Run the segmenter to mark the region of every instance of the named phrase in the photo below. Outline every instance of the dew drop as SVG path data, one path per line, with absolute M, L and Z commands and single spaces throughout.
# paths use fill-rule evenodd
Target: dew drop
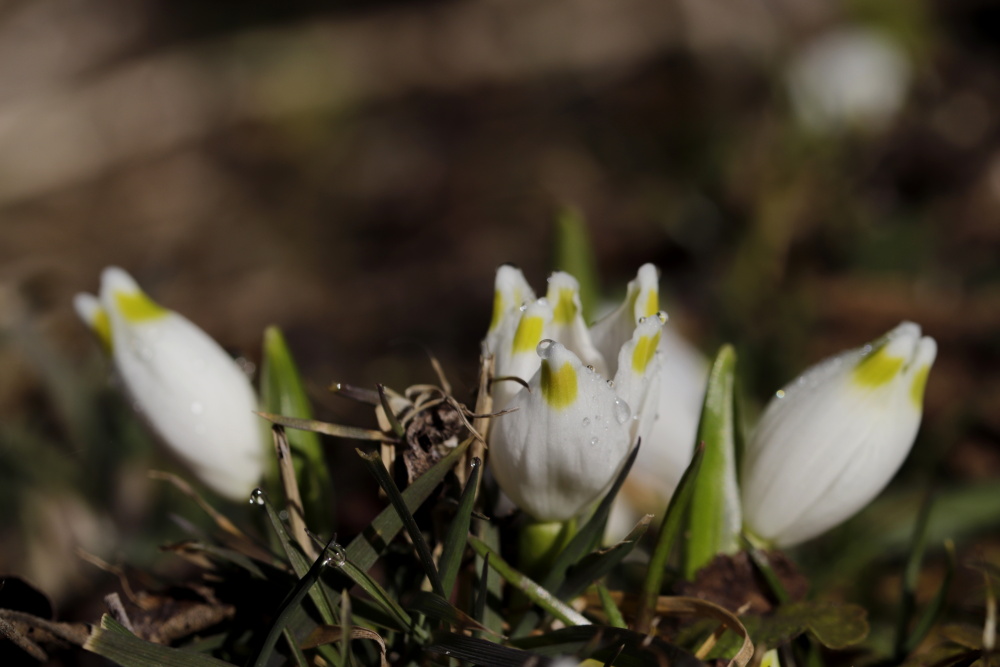
M 783 389 L 776 391 L 775 397 L 779 399 L 784 398 L 786 394 L 784 390 Z
M 555 344 L 555 341 L 548 339 L 543 339 L 537 346 L 536 351 L 539 357 L 543 359 L 548 359 Z
M 615 386 L 614 381 L 612 380 L 607 380 L 607 383 L 608 387 L 613 389 Z
M 527 302 L 522 302 L 520 306 L 519 307 L 519 311 L 522 312 L 526 311 L 528 306 Z
M 279 518 L 283 521 L 288 521 L 289 515 L 287 511 L 288 510 L 281 510 L 278 514 Z
M 470 464 L 471 468 L 475 469 L 479 468 L 482 464 L 482 460 L 478 457 L 473 457 L 473 459 Z
M 616 421 L 620 424 L 624 424 L 631 418 L 631 412 L 627 403 L 619 398 L 616 398 L 614 402 L 614 414 Z
M 593 446 L 594 446 L 598 445 L 599 441 L 599 439 L 598 437 L 594 437 L 590 440 L 590 444 Z
M 584 417 L 582 421 L 582 426 L 586 427 L 590 426 L 591 422 L 591 421 L 588 417 Z
M 591 373 L 595 371 L 595 367 L 592 365 L 587 365 L 586 367 L 587 371 L 591 372 Z
M 249 502 L 253 505 L 264 505 L 266 498 L 265 492 L 259 487 L 252 491 Z
M 338 545 L 334 544 L 327 549 L 321 564 L 325 567 L 334 567 L 341 568 L 346 562 L 346 552 Z

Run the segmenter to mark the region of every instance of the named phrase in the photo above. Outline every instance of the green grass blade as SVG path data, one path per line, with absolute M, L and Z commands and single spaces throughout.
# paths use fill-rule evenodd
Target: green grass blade
M 82 647 L 88 651 L 100 655 L 121 665 L 132 667 L 233 667 L 230 663 L 205 655 L 146 641 L 131 633 L 108 615 L 104 613 L 99 627 L 95 627 Z
M 440 566 L 440 577 L 444 591 L 444 598 L 449 599 L 456 583 L 460 564 L 466 547 L 473 507 L 476 498 L 482 466 L 482 461 L 478 457 L 473 459 L 471 466 L 472 470 L 459 502 L 458 508 L 445 537 L 439 562 Z
M 599 582 L 594 585 L 597 591 L 603 608 L 608 620 L 608 624 L 613 627 L 622 628 L 628 628 L 627 624 L 619 608 L 615 602 L 609 590 L 603 582 Z
M 253 503 L 264 507 L 272 527 L 296 575 L 301 578 L 305 577 L 315 564 L 310 562 L 293 542 L 284 525 L 266 494 L 260 489 L 253 491 Z M 324 586 L 306 588 L 319 611 L 324 623 L 333 624 L 335 616 L 334 612 L 335 606 L 328 596 L 328 589 Z
M 915 611 L 916 590 L 919 583 L 919 575 L 926 551 L 927 541 L 927 531 L 934 501 L 932 493 L 928 493 L 924 498 L 914 524 L 912 541 L 902 579 L 899 611 L 897 619 L 895 649 L 894 653 L 896 658 L 905 657 L 909 638 L 909 625 Z
M 739 539 L 742 520 L 736 470 L 734 391 L 736 355 L 732 346 L 724 345 L 719 351 L 711 369 L 698 429 L 698 442 L 704 443 L 705 452 L 691 501 L 688 528 L 689 536 L 685 543 L 684 573 L 691 580 L 697 571 L 720 553 L 735 553 L 739 548 Z
M 698 475 L 704 456 L 705 448 L 702 443 L 695 450 L 691 461 L 682 476 L 673 494 L 666 510 L 661 524 L 656 546 L 650 560 L 643 586 L 637 621 L 637 629 L 641 632 L 647 632 L 659 596 L 665 571 L 671 554 L 681 535 L 687 510 L 694 491 L 694 482 Z
M 375 563 L 379 555 L 395 537 L 404 524 L 394 506 L 390 505 L 381 513 L 364 532 L 353 540 L 347 548 L 348 559 L 358 567 L 366 571 Z M 460 444 L 450 453 L 438 462 L 417 479 L 401 494 L 408 510 L 412 513 L 426 500 L 446 475 L 457 463 L 473 440 L 470 438 Z
M 941 585 L 914 626 L 902 648 L 902 656 L 906 656 L 913 652 L 924 639 L 941 616 L 947 603 L 947 598 L 955 572 L 955 551 L 953 543 L 948 540 L 945 544 L 947 557 L 945 573 Z
M 348 559 L 338 565 L 341 571 L 368 594 L 377 605 L 398 625 L 421 636 L 423 629 L 415 625 L 409 615 L 390 594 L 361 568 Z
M 439 574 L 429 547 L 421 531 L 400 492 L 382 462 L 380 454 L 376 451 L 368 453 L 358 450 L 359 454 L 382 488 L 386 493 L 392 505 L 401 519 L 409 534 L 420 561 L 435 593 L 445 597 L 444 591 Z
M 557 596 L 562 600 L 567 601 L 579 595 L 596 581 L 604 577 L 626 557 L 635 547 L 648 528 L 652 515 L 646 515 L 623 540 L 608 549 L 588 555 L 570 570 L 567 577 L 557 590 Z
M 254 662 L 255 667 L 264 667 L 268 662 L 278 639 L 288 625 L 294 612 L 300 608 L 305 597 L 311 592 L 318 581 L 323 570 L 332 563 L 331 549 L 337 554 L 341 554 L 342 550 L 331 541 L 290 592 L 282 603 L 276 618 Z
M 292 659 L 296 667 L 309 667 L 309 664 L 296 639 L 293 632 L 286 626 L 282 631 L 282 636 L 289 650 Z
M 595 258 L 586 225 L 580 212 L 574 208 L 566 207 L 559 211 L 556 221 L 555 256 L 555 269 L 567 272 L 574 276 L 579 284 L 581 302 L 584 320 L 589 323 L 600 295 Z
M 508 564 L 484 542 L 473 535 L 469 535 L 469 542 L 473 549 L 481 556 L 489 555 L 489 566 L 509 583 L 523 592 L 527 598 L 561 621 L 569 625 L 587 625 L 591 623 L 571 607 L 560 600 L 553 594 Z

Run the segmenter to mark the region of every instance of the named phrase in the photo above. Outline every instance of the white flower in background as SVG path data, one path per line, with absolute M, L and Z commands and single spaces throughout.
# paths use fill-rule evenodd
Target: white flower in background
M 494 409 L 517 409 L 493 421 L 490 439 L 490 466 L 502 490 L 519 506 L 538 521 L 565 521 L 582 513 L 608 488 L 638 437 L 648 433 L 655 415 L 661 357 L 657 350 L 666 314 L 659 313 L 655 266 L 645 265 L 631 284 L 624 305 L 589 330 L 582 320 L 577 281 L 565 273 L 553 273 L 546 298 L 535 300 L 520 271 L 505 265 L 497 273 L 494 319 L 485 342 L 486 351 L 495 355 L 495 376 L 515 376 L 528 381 L 528 389 L 508 380 L 494 383 Z
M 809 43 L 794 57 L 787 75 L 787 83 L 794 112 L 801 124 L 815 131 L 835 131 L 849 127 L 877 129 L 891 119 L 903 105 L 911 78 L 910 65 L 902 49 L 886 33 L 864 28 L 846 28 L 824 34 Z
M 743 508 L 746 528 L 755 536 L 780 547 L 789 547 L 829 530 L 867 505 L 887 484 L 907 457 L 921 421 L 924 387 L 937 350 L 934 339 L 921 335 L 920 326 L 906 321 L 874 343 L 830 358 L 811 368 L 775 395 L 768 405 L 746 448 L 741 476 Z
M 99 299 L 89 294 L 78 294 L 73 302 L 78 314 L 93 330 L 109 352 L 134 405 L 171 450 L 210 488 L 221 495 L 234 500 L 246 499 L 261 477 L 264 466 L 264 454 L 255 393 L 243 371 L 215 341 L 184 317 L 157 304 L 149 298 L 126 272 L 110 266 L 103 272 Z

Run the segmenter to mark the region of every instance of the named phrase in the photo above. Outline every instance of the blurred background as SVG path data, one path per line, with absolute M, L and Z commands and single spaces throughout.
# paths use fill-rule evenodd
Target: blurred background
M 169 467 L 109 380 L 110 367 L 71 309 L 75 292 L 96 290 L 103 266 L 122 265 L 157 301 L 190 317 L 236 355 L 259 363 L 261 332 L 272 322 L 284 329 L 324 419 L 371 426 L 373 418 L 325 392 L 331 382 L 401 387 L 435 380 L 423 345 L 440 359 L 460 398 L 472 395 L 480 340 L 490 319 L 493 273 L 501 262 L 516 262 L 539 291 L 553 266 L 555 219 L 567 206 L 580 213 L 589 231 L 604 296 L 615 297 L 644 261 L 658 264 L 671 323 L 706 355 L 728 340 L 739 348 L 743 390 L 753 413 L 777 387 L 820 358 L 877 337 L 905 318 L 919 322 L 941 347 L 927 388 L 925 426 L 891 497 L 898 511 L 874 516 L 905 536 L 924 488 L 962 489 L 961 502 L 941 511 L 934 538 L 953 535 L 978 554 L 998 548 L 1000 445 L 1000 4 L 986 0 L 759 0 L 420 0 L 246 2 L 231 0 L 9 0 L 0 5 L 0 505 L 0 574 L 20 574 L 70 608 L 113 581 L 76 555 L 77 546 L 106 560 L 155 567 L 157 544 L 184 534 L 166 515 L 192 513 L 173 490 L 145 478 L 148 466 Z M 331 444 L 331 458 L 343 457 L 337 493 L 349 498 L 362 476 L 350 445 Z M 372 508 L 346 503 L 340 512 L 347 525 L 364 525 Z M 878 541 L 867 552 L 893 558 Z

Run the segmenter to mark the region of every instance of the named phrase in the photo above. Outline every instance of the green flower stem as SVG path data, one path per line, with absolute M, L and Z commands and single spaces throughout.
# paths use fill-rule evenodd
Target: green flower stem
M 522 526 L 519 536 L 518 565 L 520 570 L 532 577 L 538 579 L 546 574 L 561 551 L 565 548 L 576 532 L 577 526 L 576 519 L 564 522 L 548 522 L 532 521 Z

